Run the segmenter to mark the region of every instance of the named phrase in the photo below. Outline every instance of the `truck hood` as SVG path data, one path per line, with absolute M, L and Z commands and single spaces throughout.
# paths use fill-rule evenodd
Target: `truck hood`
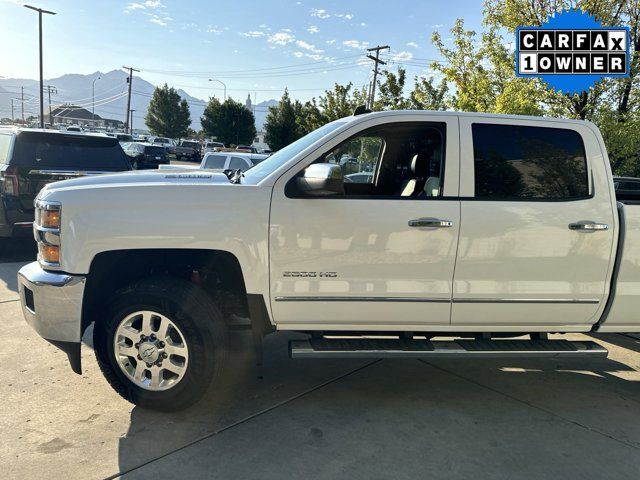
M 136 171 L 113 174 L 96 175 L 88 176 L 52 183 L 46 186 L 43 190 L 41 196 L 47 191 L 52 191 L 66 189 L 87 188 L 105 186 L 133 186 L 145 184 L 161 185 L 176 184 L 192 185 L 203 184 L 231 184 L 225 174 L 208 171 L 189 171 L 155 170 L 153 171 Z

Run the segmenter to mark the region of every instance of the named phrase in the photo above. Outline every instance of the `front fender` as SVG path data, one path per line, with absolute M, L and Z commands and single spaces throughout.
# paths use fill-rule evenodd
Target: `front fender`
M 77 274 L 88 274 L 93 258 L 101 252 L 119 250 L 152 249 L 199 249 L 227 251 L 236 257 L 245 275 L 246 293 L 268 295 L 268 224 L 271 192 L 269 188 L 247 185 L 197 183 L 181 184 L 178 177 L 175 182 L 153 184 L 123 185 L 115 184 L 95 185 L 90 188 L 75 188 L 51 189 L 42 200 L 58 200 L 62 204 L 61 271 Z

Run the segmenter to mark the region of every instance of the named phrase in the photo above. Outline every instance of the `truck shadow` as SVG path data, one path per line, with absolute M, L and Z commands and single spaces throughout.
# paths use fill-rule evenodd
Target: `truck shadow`
M 530 418 L 541 417 L 537 427 L 549 445 L 566 441 L 567 429 L 578 424 L 590 431 L 623 438 L 626 443 L 640 448 L 640 391 L 638 387 L 640 372 L 626 364 L 610 359 L 467 360 L 428 361 L 406 360 L 361 361 L 331 360 L 289 360 L 285 343 L 296 335 L 280 334 L 266 338 L 264 367 L 255 367 L 249 335 L 238 334 L 233 337 L 232 359 L 226 375 L 210 389 L 204 400 L 186 411 L 168 414 L 133 408 L 128 434 L 119 440 L 119 473 L 132 472 L 133 477 L 145 477 L 171 458 L 179 462 L 190 444 L 199 453 L 189 475 L 214 478 L 224 463 L 244 464 L 243 456 L 252 452 L 253 477 L 260 477 L 260 470 L 268 466 L 271 473 L 283 478 L 290 476 L 288 468 L 300 449 L 303 455 L 310 446 L 293 441 L 301 432 L 332 431 L 338 442 L 325 452 L 342 450 L 342 460 L 322 458 L 322 448 L 314 462 L 338 461 L 337 471 L 358 461 L 358 454 L 350 451 L 350 440 L 343 436 L 348 429 L 365 444 L 377 444 L 370 423 L 384 425 L 383 437 L 406 439 L 405 444 L 393 446 L 385 455 L 399 454 L 390 461 L 397 468 L 392 475 L 409 479 L 415 473 L 403 470 L 405 457 L 427 455 L 416 448 L 442 448 L 438 435 L 421 435 L 418 443 L 413 441 L 420 425 L 429 431 L 446 431 L 446 439 L 465 439 L 448 446 L 461 464 L 475 461 L 470 456 L 476 445 L 492 445 L 491 454 L 494 462 L 514 457 L 509 448 L 530 449 L 531 436 L 524 435 L 508 442 L 499 440 L 502 431 L 531 431 Z M 257 423 L 269 425 L 245 437 L 243 451 L 229 458 L 224 439 Z M 577 441 L 575 446 L 564 443 L 567 470 L 587 454 Z M 431 468 L 447 468 L 447 455 L 440 458 L 430 456 Z M 479 423 L 491 426 L 471 433 L 469 429 Z M 138 470 L 140 465 L 159 460 Z M 323 477 L 321 466 L 316 474 Z M 285 443 L 273 442 L 276 437 Z

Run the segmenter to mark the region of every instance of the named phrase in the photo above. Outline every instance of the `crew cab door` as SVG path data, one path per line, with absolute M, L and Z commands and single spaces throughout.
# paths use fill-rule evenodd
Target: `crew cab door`
M 398 116 L 380 117 L 357 125 L 324 144 L 276 182 L 273 192 L 270 226 L 270 284 L 272 313 L 280 329 L 362 330 L 405 329 L 409 331 L 427 329 L 429 325 L 449 325 L 451 290 L 460 221 L 458 194 L 459 166 L 457 117 L 444 115 L 408 115 L 399 123 Z M 297 193 L 295 187 L 296 178 L 312 163 L 332 163 L 339 166 L 345 179 L 345 193 L 341 195 L 304 196 Z
M 458 326 L 482 325 L 483 329 L 491 328 L 495 331 L 526 327 L 533 331 L 556 327 L 560 331 L 583 330 L 598 319 L 606 301 L 617 225 L 607 163 L 593 130 L 586 124 L 555 122 L 551 120 L 531 121 L 461 116 L 461 211 L 462 223 L 454 281 L 452 324 Z

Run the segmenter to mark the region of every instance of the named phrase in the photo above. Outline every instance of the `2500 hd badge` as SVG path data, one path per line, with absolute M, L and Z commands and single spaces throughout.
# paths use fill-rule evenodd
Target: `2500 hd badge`
M 337 272 L 317 272 L 309 271 L 311 272 L 299 271 L 283 271 L 283 277 L 293 277 L 316 278 L 337 278 Z

